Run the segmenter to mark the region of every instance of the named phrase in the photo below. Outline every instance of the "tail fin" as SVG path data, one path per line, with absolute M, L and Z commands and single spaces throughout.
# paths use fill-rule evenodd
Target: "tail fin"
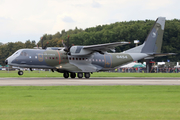
M 154 25 L 148 35 L 144 43 L 141 45 L 137 47 L 130 49 L 124 52 L 127 53 L 152 53 L 150 54 L 155 53 L 159 53 L 161 52 L 162 42 L 163 36 L 165 25 L 165 17 L 159 17 L 156 21 Z

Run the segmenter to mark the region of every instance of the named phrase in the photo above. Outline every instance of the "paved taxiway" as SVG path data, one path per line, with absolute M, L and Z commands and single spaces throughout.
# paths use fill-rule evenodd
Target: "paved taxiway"
M 66 86 L 87 85 L 93 85 L 91 86 L 98 85 L 180 85 L 180 78 L 99 78 L 81 79 L 77 79 L 79 78 L 74 79 L 54 78 L 0 78 L 0 86 L 61 86 L 68 85 Z

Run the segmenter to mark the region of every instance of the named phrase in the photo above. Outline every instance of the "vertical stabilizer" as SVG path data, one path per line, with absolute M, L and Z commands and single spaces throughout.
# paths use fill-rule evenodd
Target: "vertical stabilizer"
M 165 17 L 158 17 L 156 21 L 148 35 L 144 43 L 141 45 L 137 47 L 130 49 L 124 52 L 127 53 L 159 53 L 161 52 L 162 42 L 163 36 L 165 25 Z
M 152 29 L 148 35 L 144 43 L 144 45 L 141 52 L 144 53 L 159 53 L 161 52 L 162 42 L 164 30 L 165 24 L 165 17 L 159 17 L 156 21 Z

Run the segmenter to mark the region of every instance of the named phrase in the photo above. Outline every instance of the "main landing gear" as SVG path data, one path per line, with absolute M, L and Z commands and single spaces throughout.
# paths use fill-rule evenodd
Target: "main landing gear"
M 69 77 L 69 73 L 71 78 L 75 78 L 76 77 L 76 73 L 74 73 L 64 72 L 63 75 L 64 78 L 68 78 Z M 78 72 L 80 73 L 77 73 L 77 77 L 80 79 L 83 78 L 83 73 L 82 72 Z M 90 78 L 90 73 L 86 72 L 88 73 L 84 73 L 84 76 L 86 79 Z

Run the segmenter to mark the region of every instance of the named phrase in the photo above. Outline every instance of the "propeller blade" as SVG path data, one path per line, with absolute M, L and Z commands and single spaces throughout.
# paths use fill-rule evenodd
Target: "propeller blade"
M 43 48 L 44 49 L 46 49 L 48 44 L 50 43 L 48 41 Z
M 62 39 L 62 43 L 65 48 L 66 46 L 63 41 Z
M 70 50 L 71 46 L 69 46 L 69 36 L 68 34 L 67 44 L 66 42 L 67 45 L 64 44 L 63 39 L 62 42 L 63 46 L 65 47 L 64 50 L 66 52 L 69 54 L 70 54 Z
M 67 47 L 64 43 L 62 39 L 62 43 L 65 48 L 64 49 L 65 52 L 68 52 L 68 48 Z
M 69 34 L 68 37 L 67 42 L 67 46 L 69 49 Z
M 41 44 L 43 50 L 43 37 L 41 37 Z

